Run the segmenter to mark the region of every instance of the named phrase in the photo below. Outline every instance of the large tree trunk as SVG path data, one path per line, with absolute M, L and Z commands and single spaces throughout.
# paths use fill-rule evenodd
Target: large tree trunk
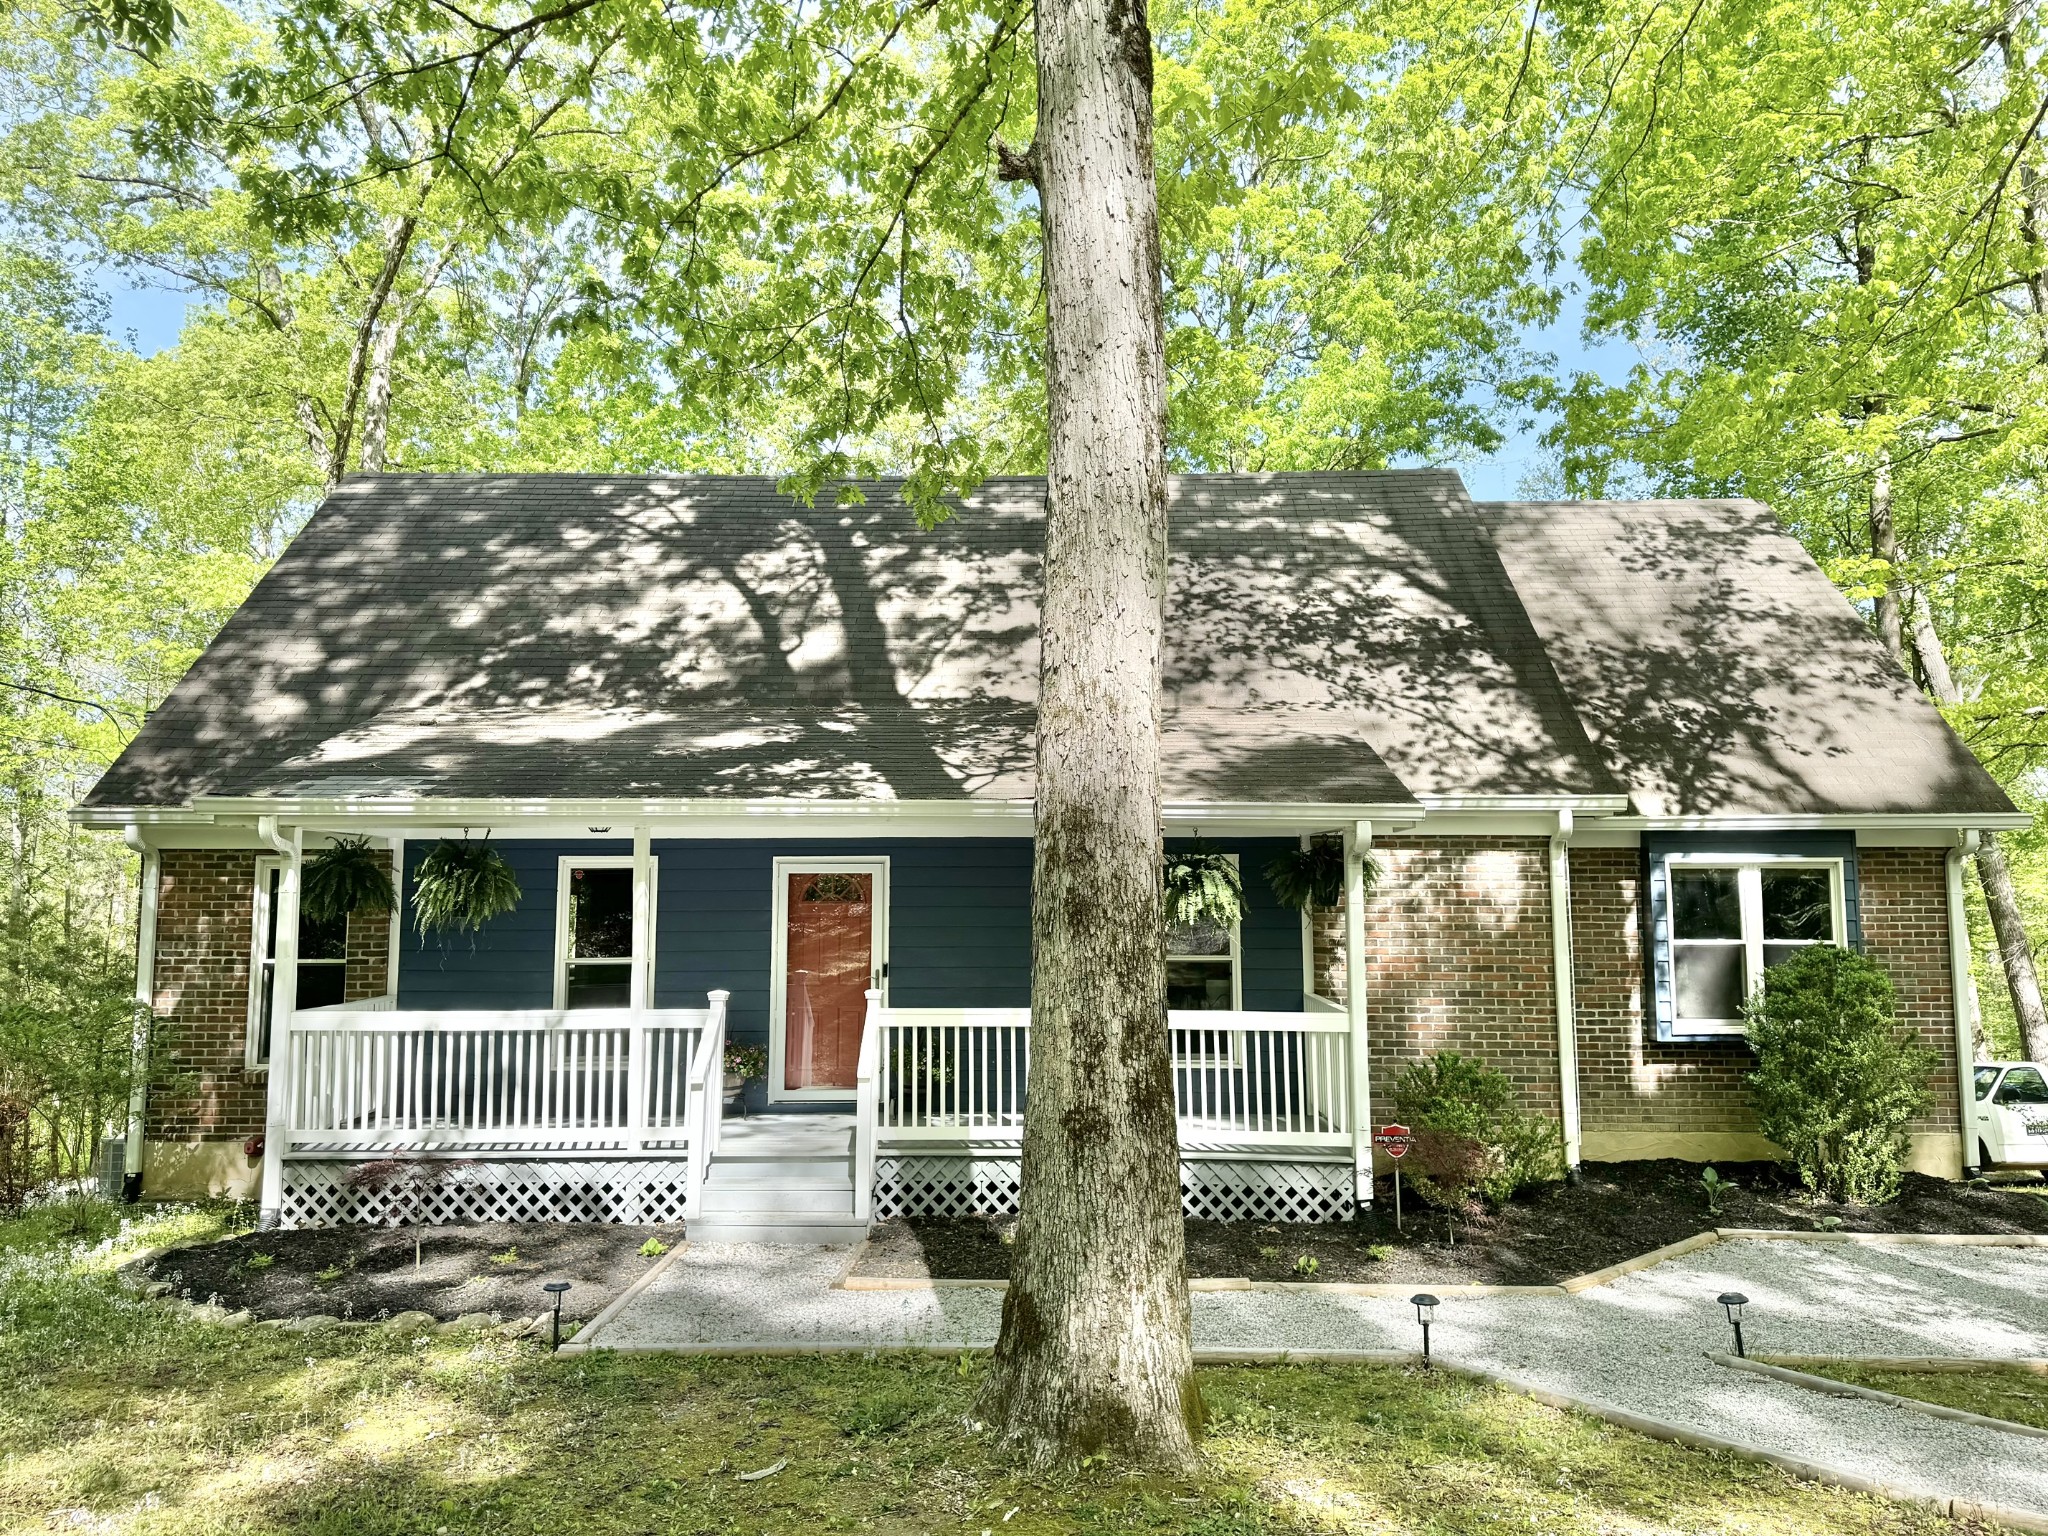
M 1876 620 L 1879 637 L 1892 657 L 1903 666 L 1905 662 L 1904 639 L 1898 570 L 1900 559 L 1893 516 L 1892 466 L 1889 449 L 1881 449 L 1873 470 L 1869 496 L 1869 530 L 1873 557 L 1886 563 L 1885 584 L 1876 601 Z
M 2025 1053 L 2030 1060 L 2048 1063 L 2048 1013 L 2006 854 L 1995 833 L 1983 832 L 1975 862 L 1998 946 Z M 1946 706 L 1961 702 L 1961 696 L 1948 663 L 1924 593 L 1908 589 L 1913 642 L 1922 675 L 1936 700 Z
M 1037 9 L 1038 139 L 1027 155 L 1005 154 L 1005 175 L 1032 177 L 1040 188 L 1048 310 L 1049 500 L 1042 614 L 1033 921 L 1033 1024 L 1016 1257 L 981 1411 L 1003 1448 L 1037 1465 L 1097 1454 L 1169 1468 L 1188 1463 L 1203 1409 L 1193 1377 L 1173 1095 L 1164 1003 L 1159 755 L 1160 682 L 1166 568 L 1163 326 L 1152 142 L 1150 38 L 1142 5 L 1130 0 L 1042 0 Z

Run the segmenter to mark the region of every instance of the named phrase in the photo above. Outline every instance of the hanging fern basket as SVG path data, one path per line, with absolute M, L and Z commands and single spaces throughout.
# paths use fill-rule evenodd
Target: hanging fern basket
M 1243 883 L 1236 865 L 1229 855 L 1200 847 L 1193 851 L 1166 854 L 1163 879 L 1164 917 L 1167 929 L 1213 926 L 1227 928 L 1241 920 L 1244 903 Z
M 322 924 L 343 920 L 356 911 L 391 912 L 398 900 L 382 853 L 372 848 L 367 837 L 337 837 L 331 846 L 306 856 L 302 878 L 301 906 L 306 917 Z
M 1333 910 L 1342 905 L 1346 885 L 1342 838 L 1324 835 L 1312 838 L 1308 848 L 1289 850 L 1269 862 L 1263 870 L 1268 883 L 1280 905 L 1296 911 Z M 1363 862 L 1364 891 L 1370 896 L 1379 875 L 1378 863 L 1369 857 Z
M 473 841 L 466 837 L 438 841 L 422 859 L 415 876 L 413 896 L 414 919 L 422 938 L 436 931 L 476 931 L 491 920 L 514 910 L 521 899 L 520 885 L 504 857 L 485 840 Z

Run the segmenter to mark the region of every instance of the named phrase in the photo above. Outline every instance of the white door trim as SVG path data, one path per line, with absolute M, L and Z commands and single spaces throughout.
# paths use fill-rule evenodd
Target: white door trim
M 776 856 L 771 860 L 772 922 L 769 1033 L 768 1102 L 850 1101 L 856 1096 L 854 1087 L 791 1090 L 783 1087 L 785 1076 L 788 891 L 789 873 L 865 873 L 874 876 L 871 941 L 874 981 L 883 991 L 886 1006 L 888 987 L 888 933 L 890 859 L 886 856 L 851 858 Z
M 570 890 L 572 869 L 635 869 L 636 859 L 631 855 L 561 855 L 558 860 L 555 924 L 553 1006 L 556 1011 L 565 1010 L 570 930 Z M 656 914 L 653 895 L 658 889 L 658 860 L 649 858 L 650 874 L 646 926 L 643 933 L 636 924 L 632 960 L 645 968 L 645 994 L 651 1007 L 654 990 Z M 588 1010 L 606 1012 L 628 1010 Z

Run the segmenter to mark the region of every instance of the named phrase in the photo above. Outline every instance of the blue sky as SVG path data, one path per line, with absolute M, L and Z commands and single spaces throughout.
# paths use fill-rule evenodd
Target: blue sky
M 184 294 L 157 288 L 139 288 L 128 284 L 120 273 L 106 271 L 99 275 L 110 304 L 110 331 L 146 355 L 174 343 L 185 319 L 188 300 Z M 1561 377 L 1590 370 L 1613 384 L 1621 381 L 1637 358 L 1632 347 L 1611 341 L 1588 349 L 1579 338 L 1585 309 L 1577 291 L 1571 291 L 1553 325 L 1528 333 L 1529 345 L 1556 355 Z M 1521 494 L 1523 479 L 1542 462 L 1538 428 L 1514 434 L 1494 456 L 1459 466 L 1469 489 L 1477 500 L 1512 499 Z M 1568 283 L 1577 276 L 1575 270 L 1567 274 Z

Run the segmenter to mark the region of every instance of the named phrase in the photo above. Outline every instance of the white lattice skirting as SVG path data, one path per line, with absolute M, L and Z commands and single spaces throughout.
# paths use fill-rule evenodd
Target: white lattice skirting
M 452 1168 L 444 1183 L 424 1194 L 426 1223 L 527 1222 L 666 1224 L 682 1221 L 687 1197 L 687 1166 L 683 1161 L 561 1159 L 478 1161 Z M 358 1164 L 346 1161 L 286 1162 L 281 1223 L 289 1228 L 345 1225 L 403 1225 L 415 1220 L 409 1195 L 351 1188 L 346 1180 Z
M 1183 1160 L 1181 1167 L 1183 1209 L 1194 1219 L 1326 1223 L 1348 1220 L 1353 1211 L 1354 1179 L 1349 1163 Z M 879 1221 L 899 1216 L 1003 1216 L 1017 1211 L 1020 1167 L 1015 1159 L 956 1156 L 878 1157 L 875 1170 L 874 1214 Z

